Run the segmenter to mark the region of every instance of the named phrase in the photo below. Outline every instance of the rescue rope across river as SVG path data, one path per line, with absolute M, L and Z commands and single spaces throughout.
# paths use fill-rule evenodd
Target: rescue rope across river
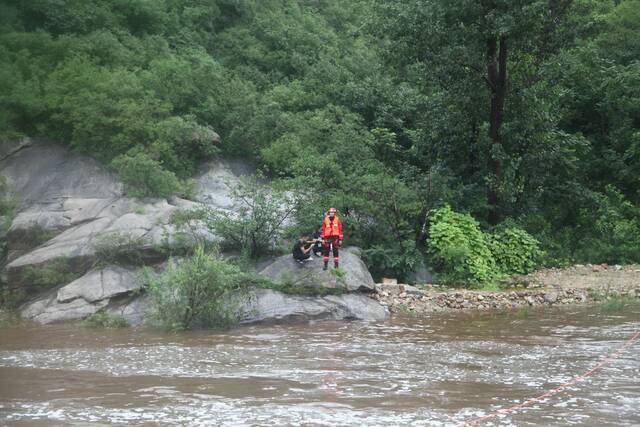
M 569 381 L 538 396 L 529 399 L 519 404 L 506 408 L 500 409 L 483 416 L 458 423 L 455 427 L 469 426 L 474 425 L 498 416 L 512 413 L 522 408 L 529 406 L 534 403 L 541 401 L 559 392 L 565 388 L 578 382 L 588 377 L 615 359 L 640 338 L 640 329 L 628 339 L 615 351 L 601 361 L 595 366 L 581 375 L 575 376 Z

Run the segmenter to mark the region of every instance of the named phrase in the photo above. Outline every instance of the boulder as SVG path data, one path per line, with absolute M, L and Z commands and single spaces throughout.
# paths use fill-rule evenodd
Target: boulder
M 215 160 L 205 164 L 196 178 L 197 188 L 196 201 L 221 209 L 225 209 L 229 210 L 233 208 L 234 203 L 230 195 L 231 189 L 240 182 L 240 177 L 246 175 L 251 175 L 255 173 L 255 169 L 244 161 L 238 160 Z
M 185 235 L 170 223 L 172 215 L 178 210 L 195 208 L 199 203 L 173 197 L 169 199 L 139 199 L 124 197 L 122 184 L 113 173 L 94 160 L 71 152 L 63 145 L 39 141 L 6 149 L 7 155 L 0 159 L 0 169 L 12 191 L 20 196 L 21 210 L 8 228 L 7 239 L 9 252 L 7 270 L 9 280 L 20 285 L 22 271 L 29 266 L 43 266 L 62 258 L 75 268 L 74 272 L 82 273 L 95 262 L 96 244 L 109 236 L 124 236 L 135 249 L 151 260 L 156 261 L 158 244 L 185 244 L 185 239 L 177 239 L 176 235 L 181 234 L 192 242 L 196 240 L 217 241 L 218 237 L 213 235 L 201 224 L 195 225 L 196 236 Z M 236 183 L 240 175 L 254 171 L 241 161 L 215 161 L 204 167 L 198 180 L 199 188 L 198 199 L 220 208 L 231 208 L 228 185 Z
M 283 321 L 336 320 L 351 319 L 356 320 L 377 321 L 386 319 L 388 312 L 379 302 L 362 294 L 346 294 L 321 297 L 310 297 L 290 295 L 267 289 L 256 289 L 251 292 L 246 303 L 240 310 L 242 314 L 241 323 L 245 324 L 250 323 L 269 321 Z
M 128 298 L 118 301 L 111 301 L 109 305 L 106 309 L 107 313 L 113 315 L 119 315 L 124 317 L 131 326 L 137 326 L 144 323 L 144 317 L 147 310 L 148 303 L 148 299 L 145 295 L 137 297 Z
M 56 301 L 55 295 L 46 297 L 42 297 L 36 301 L 29 304 L 21 311 L 22 317 L 42 324 L 46 324 L 83 319 L 97 312 L 108 304 L 108 300 L 100 301 L 94 303 L 90 303 L 82 299 L 73 300 L 67 303 L 60 303 Z
M 340 267 L 344 272 L 344 276 L 340 277 L 331 270 L 322 271 L 323 262 L 321 257 L 314 257 L 302 264 L 294 260 L 291 255 L 284 255 L 278 258 L 259 273 L 275 281 L 282 282 L 289 282 L 309 286 L 332 288 L 344 287 L 348 291 L 373 292 L 375 284 L 365 264 L 360 258 L 360 250 L 356 247 L 348 247 L 340 250 Z
M 117 176 L 95 160 L 72 152 L 66 147 L 60 144 L 44 141 L 33 141 L 25 146 L 21 141 L 14 144 L 18 147 L 9 151 L 0 161 L 0 169 L 12 191 L 19 196 L 20 207 L 27 207 L 37 203 L 46 203 L 67 198 L 112 198 L 122 196 L 123 192 L 123 187 Z
M 80 278 L 75 280 L 59 289 L 57 293 L 57 302 L 64 303 L 80 298 L 88 302 L 95 302 L 133 291 L 140 288 L 140 284 L 134 271 L 115 266 L 111 266 L 103 269 L 91 271 Z
M 164 199 L 158 199 L 142 201 L 126 198 L 121 198 L 106 204 L 101 199 L 95 202 L 103 208 L 98 210 L 94 204 L 85 205 L 94 213 L 88 215 L 73 209 L 63 211 L 68 221 L 62 228 L 68 228 L 42 243 L 34 242 L 38 245 L 34 250 L 18 252 L 25 247 L 17 245 L 9 238 L 9 248 L 19 255 L 11 257 L 7 269 L 9 280 L 17 284 L 22 283 L 22 273 L 27 267 L 48 265 L 58 259 L 64 259 L 74 273 L 84 273 L 95 261 L 100 249 L 117 251 L 121 246 L 137 252 L 143 259 L 154 262 L 159 260 L 164 256 L 158 248 L 162 245 L 171 245 L 184 244 L 185 240 L 178 242 L 176 235 L 182 232 L 170 224 L 172 215 L 180 209 L 193 207 L 195 203 L 184 200 L 172 205 Z M 197 237 L 187 235 L 186 242 L 193 242 L 196 238 L 209 241 L 218 239 L 202 225 L 194 228 Z M 18 216 L 17 225 L 10 230 L 13 237 L 24 235 L 17 232 L 18 227 L 28 222 L 27 215 L 42 206 L 33 206 L 29 211 Z M 77 199 L 64 202 L 64 206 L 77 207 L 81 202 Z M 52 213 L 50 211 L 40 214 L 39 219 Z
M 94 270 L 66 285 L 48 292 L 27 304 L 20 310 L 23 317 L 44 324 L 83 319 L 108 306 L 111 300 L 125 296 L 140 288 L 140 284 L 136 278 L 136 272 L 119 267 L 108 267 L 101 270 Z

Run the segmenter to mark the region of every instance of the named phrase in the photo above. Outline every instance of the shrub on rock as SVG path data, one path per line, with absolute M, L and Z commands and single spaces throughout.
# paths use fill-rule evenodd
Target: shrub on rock
M 246 277 L 237 266 L 230 264 L 215 252 L 207 252 L 200 246 L 195 251 L 194 255 L 175 264 L 170 263 L 163 273 L 155 273 L 148 270 L 145 275 L 145 285 L 150 298 L 150 322 L 163 329 L 180 330 L 195 327 L 213 327 L 226 326 L 237 321 L 237 310 L 241 302 L 241 291 L 246 288 Z

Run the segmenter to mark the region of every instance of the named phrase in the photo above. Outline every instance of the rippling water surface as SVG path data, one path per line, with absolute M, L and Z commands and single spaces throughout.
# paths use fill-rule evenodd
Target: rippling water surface
M 0 423 L 14 425 L 107 425 L 111 424 L 150 425 L 455 425 L 516 404 L 552 389 L 593 368 L 640 329 L 640 311 L 637 307 L 607 315 L 594 308 L 530 311 L 528 315 L 464 313 L 440 315 L 427 318 L 401 318 L 378 324 L 322 322 L 312 324 L 255 326 L 223 332 L 202 331 L 174 334 L 164 334 L 141 329 L 94 330 L 68 325 L 0 330 Z M 525 409 L 485 421 L 482 425 L 640 425 L 640 341 L 589 377 Z

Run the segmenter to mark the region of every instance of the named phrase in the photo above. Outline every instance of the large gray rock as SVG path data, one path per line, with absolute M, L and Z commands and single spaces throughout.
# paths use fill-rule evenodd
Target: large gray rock
M 83 319 L 108 306 L 111 300 L 117 301 L 121 298 L 140 288 L 140 284 L 136 277 L 136 272 L 117 267 L 108 267 L 101 270 L 91 271 L 84 276 L 66 285 L 43 294 L 35 300 L 25 305 L 21 310 L 22 317 L 44 324 Z M 135 305 L 120 310 L 126 317 L 137 318 Z M 118 308 L 122 305 L 118 301 Z
M 96 303 L 89 303 L 81 299 L 74 300 L 67 303 L 58 303 L 49 299 L 43 299 L 26 307 L 21 313 L 22 317 L 43 324 L 49 324 L 83 319 L 97 312 L 108 304 L 108 301 L 100 301 Z
M 57 302 L 64 303 L 80 298 L 88 302 L 94 302 L 114 297 L 118 295 L 136 290 L 141 286 L 137 278 L 136 273 L 130 270 L 115 266 L 111 266 L 103 269 L 91 271 L 80 278 L 62 287 L 57 293 Z
M 256 289 L 251 292 L 246 303 L 241 309 L 242 316 L 241 324 L 270 321 L 290 321 L 327 320 L 331 319 L 336 320 L 350 319 L 357 320 L 377 321 L 386 319 L 388 312 L 379 302 L 362 294 L 346 294 L 321 297 L 310 297 L 290 295 L 267 289 Z
M 107 313 L 113 315 L 119 315 L 125 318 L 130 326 L 137 326 L 144 323 L 144 318 L 148 308 L 148 299 L 145 295 L 136 297 L 123 299 L 122 301 L 111 301 L 109 305 L 106 309 Z
M 196 233 L 191 236 L 176 228 L 170 219 L 177 211 L 197 207 L 204 203 L 219 209 L 235 209 L 230 194 L 231 188 L 238 184 L 241 176 L 254 173 L 255 169 L 241 161 L 215 161 L 205 165 L 197 179 L 198 191 L 195 203 L 175 197 L 168 199 L 137 199 L 125 197 L 122 184 L 113 173 L 94 160 L 71 152 L 64 146 L 53 143 L 26 140 L 18 144 L 0 147 L 0 173 L 6 177 L 10 190 L 19 195 L 20 201 L 19 213 L 7 228 L 7 240 L 10 253 L 6 270 L 8 279 L 12 286 L 20 285 L 27 268 L 57 265 L 67 265 L 69 270 L 85 275 L 70 283 L 51 289 L 23 307 L 22 313 L 24 317 L 43 323 L 82 319 L 101 310 L 125 316 L 132 324 L 142 323 L 147 302 L 144 297 L 134 296 L 139 286 L 132 271 L 115 266 L 86 273 L 95 263 L 106 242 L 124 239 L 130 249 L 142 254 L 147 262 L 154 261 L 160 244 L 180 245 L 197 240 L 220 240 L 201 224 L 195 223 L 189 228 Z M 307 297 L 286 295 L 270 290 L 255 290 L 247 303 L 243 322 L 289 319 L 354 319 L 379 320 L 387 317 L 386 309 L 377 302 L 363 295 L 346 294 L 337 296 Z M 283 256 L 264 268 L 262 273 L 276 280 L 290 280 L 299 283 L 333 288 L 343 286 L 349 291 L 373 291 L 374 283 L 356 248 L 341 250 L 341 265 L 345 272 L 343 278 L 322 270 L 321 260 L 316 259 L 305 265 L 296 264 L 290 256 Z
M 348 247 L 340 250 L 340 266 L 345 273 L 343 277 L 339 277 L 330 270 L 322 271 L 322 258 L 316 257 L 301 264 L 295 261 L 291 255 L 285 255 L 278 258 L 259 273 L 277 282 L 290 282 L 307 286 L 332 288 L 343 287 L 348 291 L 374 292 L 374 281 L 366 266 L 359 256 L 360 250 L 356 247 Z M 329 264 L 332 265 L 332 259 Z
M 221 209 L 231 210 L 234 206 L 234 202 L 230 195 L 231 189 L 240 183 L 240 177 L 247 175 L 251 175 L 255 173 L 255 169 L 244 161 L 238 160 L 214 160 L 204 165 L 200 173 L 196 178 L 197 188 L 196 201 Z
M 19 196 L 19 201 L 23 207 L 38 203 L 44 203 L 67 198 L 113 198 L 123 195 L 123 187 L 115 175 L 93 159 L 73 153 L 66 147 L 60 144 L 41 141 L 34 141 L 19 150 L 8 148 L 8 153 L 0 161 L 0 169 L 12 191 Z M 22 143 L 14 143 L 18 146 Z
M 189 241 L 219 241 L 218 237 L 209 232 L 202 224 L 195 224 L 195 235 L 186 234 L 171 224 L 171 216 L 179 210 L 197 207 L 198 203 L 174 197 L 169 199 L 139 199 L 124 197 L 122 185 L 114 174 L 92 159 L 72 153 L 62 145 L 42 141 L 6 148 L 4 157 L 0 157 L 0 171 L 7 179 L 10 189 L 20 196 L 21 210 L 8 228 L 7 239 L 9 252 L 7 270 L 9 280 L 19 285 L 24 270 L 28 267 L 44 266 L 62 258 L 78 273 L 82 273 L 94 263 L 97 246 L 110 236 L 125 237 L 144 256 L 153 261 L 159 255 L 157 249 L 160 244 L 181 245 Z M 215 161 L 204 168 L 198 181 L 200 200 L 212 203 L 219 208 L 231 208 L 227 184 L 233 185 L 241 174 L 253 172 L 250 167 L 239 161 Z
M 145 204 L 135 202 L 130 199 L 125 198 L 115 200 L 105 209 L 85 220 L 76 220 L 71 211 L 67 216 L 70 222 L 70 227 L 41 244 L 31 251 L 12 260 L 6 267 L 10 281 L 20 283 L 22 279 L 22 272 L 28 267 L 46 265 L 64 258 L 73 271 L 81 273 L 94 263 L 99 248 L 118 243 L 129 245 L 151 259 L 158 256 L 157 246 L 163 243 L 164 236 L 171 233 L 173 229 L 169 224 L 171 215 L 180 208 L 169 204 L 164 199 Z M 19 215 L 18 225 L 27 222 Z M 9 240 L 9 248 L 13 249 L 12 240 Z M 134 208 L 135 212 L 127 212 L 130 208 Z M 16 232 L 13 226 L 11 231 Z M 37 207 L 33 206 L 31 212 Z

